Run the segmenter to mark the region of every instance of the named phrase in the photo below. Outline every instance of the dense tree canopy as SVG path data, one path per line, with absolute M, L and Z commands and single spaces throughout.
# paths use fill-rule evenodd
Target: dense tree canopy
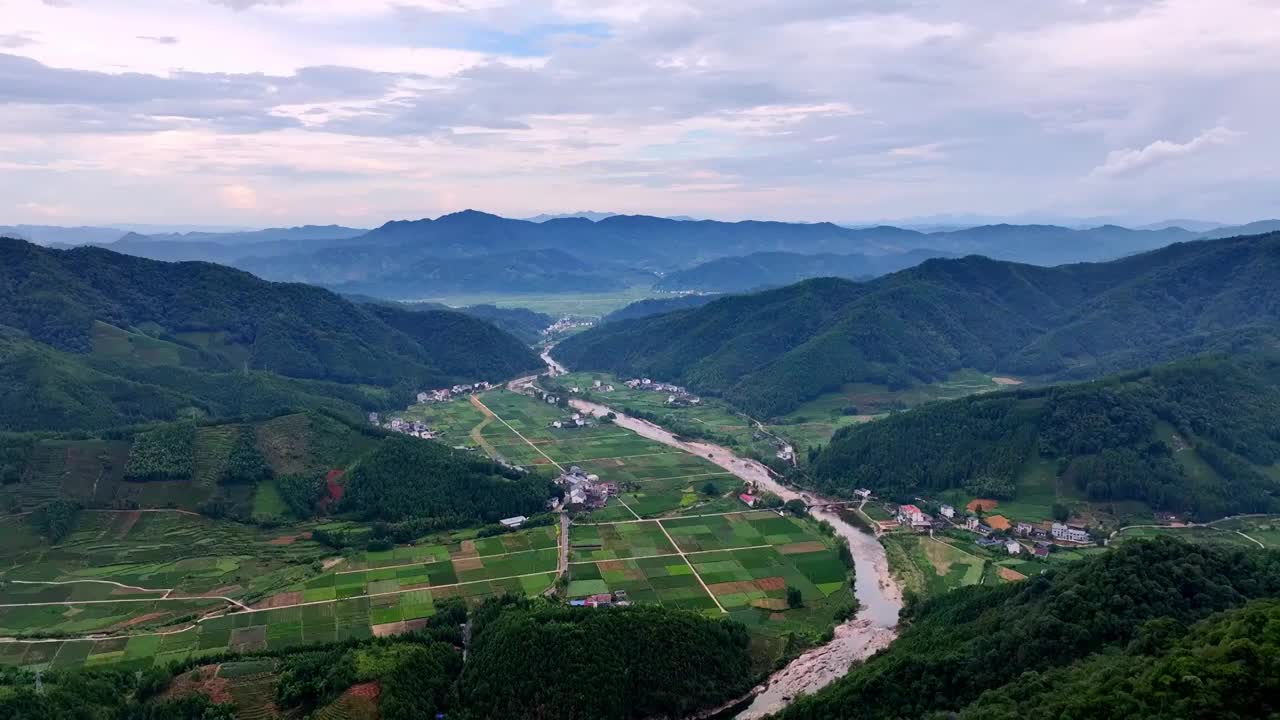
M 984 702 L 1002 696 L 1016 700 L 1049 687 L 1048 695 L 1056 694 L 1050 680 L 1036 681 L 1079 660 L 1099 661 L 1136 643 L 1139 647 L 1221 612 L 1244 606 L 1249 600 L 1273 597 L 1280 591 L 1280 554 L 1189 545 L 1176 540 L 1164 539 L 1126 545 L 1092 559 L 1062 567 L 1019 583 L 991 587 L 975 586 L 957 590 L 925 602 L 906 618 L 908 625 L 895 644 L 817 695 L 801 699 L 779 716 L 784 720 L 890 719 L 959 711 L 982 698 L 979 707 L 1001 712 L 1000 717 L 1013 717 L 1000 702 Z M 1228 642 L 1218 655 L 1195 660 L 1226 672 L 1240 656 L 1230 657 L 1236 643 Z M 1157 679 L 1179 667 L 1176 661 L 1157 670 Z M 1053 717 L 1096 717 L 1090 714 L 1047 714 Z M 1053 700 L 1069 705 L 1070 698 L 1058 697 Z M 1210 631 L 1207 644 L 1219 644 Z M 975 710 L 971 717 L 989 717 Z
M 373 519 L 396 520 L 418 516 L 455 519 L 458 523 L 493 522 L 505 517 L 535 514 L 544 508 L 551 491 L 546 480 L 506 468 L 482 457 L 451 449 L 442 444 L 409 438 L 393 437 L 386 440 L 372 453 L 364 458 L 346 478 L 346 492 L 340 509 Z
M 1028 673 L 996 691 L 985 694 L 959 714 L 961 720 L 1020 720 L 1030 716 L 1088 718 L 1095 720 L 1161 720 L 1165 718 L 1232 720 L 1275 717 L 1280 710 L 1280 603 L 1273 599 L 1253 601 L 1241 608 L 1221 613 L 1192 627 L 1184 637 L 1176 638 L 1182 628 L 1158 621 L 1151 622 L 1140 637 L 1119 654 L 1094 656 L 1079 664 L 1047 672 Z
M 1019 474 L 1034 457 L 1055 460 L 1064 477 L 1092 500 L 1140 500 L 1160 509 L 1190 511 L 1201 517 L 1219 517 L 1230 513 L 1275 511 L 1280 486 L 1265 470 L 1280 460 L 1280 358 L 1268 354 L 1232 359 L 1213 357 L 1189 360 L 1095 382 L 978 396 L 932 405 L 840 431 L 811 464 L 811 475 L 823 489 L 847 493 L 864 486 L 889 494 L 963 487 L 978 496 L 1011 497 Z M 1194 474 L 1180 460 L 1199 457 L 1212 469 L 1212 477 Z
M 588 610 L 536 604 L 526 607 L 512 607 L 481 614 L 474 622 L 472 649 L 460 683 L 460 697 L 471 720 L 486 718 L 561 718 L 565 720 L 624 720 L 657 717 L 681 717 L 743 695 L 753 684 L 746 628 L 733 621 L 718 621 L 690 612 L 648 606 Z

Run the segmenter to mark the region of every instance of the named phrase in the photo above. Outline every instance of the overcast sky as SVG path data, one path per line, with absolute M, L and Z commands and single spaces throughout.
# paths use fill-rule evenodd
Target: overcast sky
M 213 223 L 250 226 L 333 222 L 365 226 L 474 208 L 512 216 L 583 210 L 736 218 L 852 221 L 942 214 L 1094 216 L 1242 221 L 1280 215 L 1280 0 L 633 0 L 0 0 L 0 223 Z

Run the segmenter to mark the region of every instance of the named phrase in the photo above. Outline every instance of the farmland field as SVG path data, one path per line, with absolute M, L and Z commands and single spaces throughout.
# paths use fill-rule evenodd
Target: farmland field
M 747 511 L 699 516 L 572 526 L 570 537 L 570 581 L 567 594 L 571 600 L 601 593 L 623 593 L 629 602 L 654 603 L 702 612 L 714 617 L 727 614 L 751 627 L 764 663 L 782 650 L 778 640 L 793 632 L 812 639 L 831 626 L 837 614 L 854 603 L 847 569 L 828 541 L 811 521 L 782 516 L 770 511 Z M 797 588 L 804 603 L 794 609 L 787 603 L 787 588 Z
M 573 429 L 552 427 L 554 422 L 568 420 L 573 412 L 519 394 L 501 390 L 482 394 L 475 403 L 464 400 L 438 405 L 418 406 L 411 412 L 432 414 L 448 424 L 450 435 L 481 436 L 486 453 L 508 462 L 555 475 L 574 466 L 617 485 L 621 494 L 607 506 L 579 520 L 585 523 L 727 511 L 742 507 L 736 497 L 742 482 L 709 461 L 666 446 L 607 423 Z M 474 427 L 463 429 L 466 423 L 475 421 Z
M 983 554 L 930 537 L 911 534 L 891 533 L 882 538 L 893 574 L 904 588 L 922 597 L 928 597 L 945 593 L 955 588 L 984 583 L 991 560 Z
M 40 633 L 49 640 L 0 641 L 0 664 L 46 667 L 111 665 L 138 668 L 231 651 L 252 651 L 401 633 L 434 614 L 437 601 L 457 596 L 471 603 L 500 594 L 539 595 L 554 584 L 558 560 L 558 528 L 538 527 L 489 538 L 477 538 L 474 531 L 443 534 L 385 552 L 352 552 L 341 558 L 308 538 L 312 525 L 265 530 L 173 512 L 85 512 L 73 534 L 57 546 L 47 548 L 23 517 L 0 519 L 8 543 L 0 551 L 5 569 L 0 577 L 0 635 L 11 637 Z M 91 633 L 107 633 L 113 637 L 72 640 Z

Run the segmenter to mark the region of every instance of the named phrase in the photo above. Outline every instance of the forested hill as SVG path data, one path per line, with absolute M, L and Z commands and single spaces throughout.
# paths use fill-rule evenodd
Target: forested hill
M 937 380 L 958 369 L 970 368 L 1045 378 L 1096 376 L 1112 370 L 1136 368 L 1201 352 L 1263 342 L 1280 332 L 1280 234 L 1186 243 L 1110 262 L 1044 268 L 975 257 L 929 260 L 919 266 L 861 284 L 835 279 L 818 279 L 754 295 L 725 297 L 698 309 L 604 325 L 563 341 L 555 354 L 571 368 L 637 373 L 690 385 L 707 394 L 720 394 L 747 410 L 766 416 L 784 413 L 806 400 L 850 382 L 873 382 L 896 388 Z
M 205 263 L 161 263 L 94 248 L 55 251 L 13 239 L 0 239 L 0 324 L 24 331 L 32 340 L 64 352 L 112 356 L 128 364 L 169 364 L 212 371 L 263 370 L 292 378 L 388 386 L 436 386 L 457 380 L 502 379 L 539 367 L 538 358 L 521 342 L 483 321 L 452 312 L 424 312 L 358 306 L 330 292 L 310 286 L 267 282 L 240 271 Z M 140 344 L 163 344 L 165 352 L 135 352 Z
M 1278 612 L 1274 599 L 1280 591 L 1280 553 L 1221 549 L 1167 539 L 1129 544 L 1086 561 L 1063 566 L 1016 584 L 964 587 L 907 610 L 904 631 L 894 644 L 814 696 L 803 697 L 778 716 L 781 720 L 888 720 L 896 718 L 978 718 L 1070 717 L 1079 718 L 1261 718 L 1274 717 Z
M 857 254 L 847 255 L 829 253 L 810 255 L 791 253 L 757 253 L 745 256 L 719 259 L 667 275 L 656 285 L 657 289 L 669 291 L 740 292 L 761 288 L 788 285 L 812 277 L 836 277 L 850 279 L 868 279 L 910 267 L 931 258 L 950 256 L 946 253 L 928 250 L 915 250 L 907 252 L 873 256 Z
M 1202 520 L 1236 513 L 1280 512 L 1280 357 L 1270 355 L 1235 359 L 1211 357 L 1183 361 L 1100 381 L 986 395 L 932 404 L 876 422 L 842 429 L 810 466 L 810 475 L 824 490 L 846 494 L 861 486 L 892 495 L 966 487 L 980 495 L 1013 498 L 1021 476 L 1039 460 L 1048 461 L 1061 480 L 1092 501 L 1139 500 L 1157 509 L 1191 513 Z

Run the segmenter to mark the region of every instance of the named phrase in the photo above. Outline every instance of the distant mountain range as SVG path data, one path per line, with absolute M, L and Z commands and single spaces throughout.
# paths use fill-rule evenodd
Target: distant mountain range
M 1193 239 L 1262 232 L 1280 227 L 1280 220 L 1203 231 L 1210 224 L 1197 221 L 1194 231 L 1162 222 L 1143 230 L 1107 225 L 1082 229 L 1050 225 L 988 225 L 923 231 L 891 226 L 850 228 L 829 223 L 717 222 L 589 212 L 516 220 L 465 210 L 433 220 L 393 221 L 371 231 L 335 226 L 310 226 L 243 232 L 142 235 L 132 232 L 113 240 L 109 229 L 97 228 L 26 230 L 15 228 L 13 234 L 42 242 L 105 244 L 118 252 L 167 261 L 205 260 L 235 266 L 270 280 L 306 282 L 345 291 L 401 300 L 473 293 L 607 292 L 626 286 L 652 286 L 671 291 L 737 292 L 825 275 L 864 279 L 909 266 L 927 258 L 973 254 L 1040 265 L 1109 260 Z
M 972 368 L 1040 378 L 1090 377 L 1114 370 L 1135 368 L 1203 351 L 1273 343 L 1280 333 L 1280 233 L 1223 240 L 1188 242 L 1110 262 L 1045 268 L 973 256 L 955 260 L 930 260 L 914 268 L 861 284 L 837 279 L 817 279 L 758 294 L 723 297 L 700 308 L 634 320 L 604 324 L 561 342 L 555 355 L 571 368 L 640 373 L 722 395 L 751 412 L 768 416 L 785 413 L 806 400 L 857 381 L 897 388 L 937 380 L 958 369 Z

